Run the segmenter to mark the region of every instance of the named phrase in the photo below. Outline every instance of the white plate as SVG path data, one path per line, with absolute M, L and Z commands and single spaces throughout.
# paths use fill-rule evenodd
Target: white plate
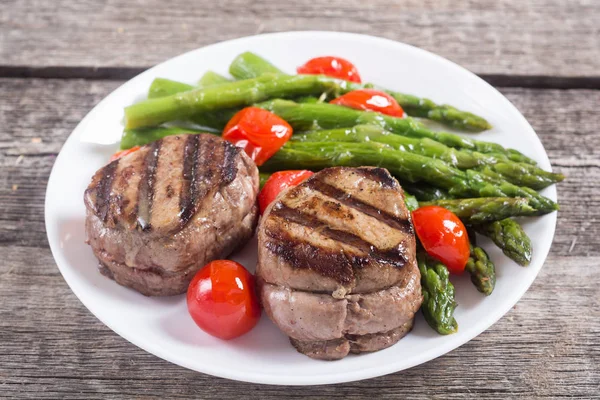
M 256 328 L 247 335 L 232 341 L 222 341 L 209 336 L 195 326 L 188 314 L 184 296 L 165 298 L 148 298 L 121 286 L 99 274 L 93 252 L 84 242 L 84 216 L 83 193 L 94 172 L 104 164 L 115 150 L 122 130 L 123 107 L 143 98 L 155 76 L 193 83 L 208 69 L 227 74 L 229 64 L 238 53 L 250 50 L 264 56 L 290 73 L 310 58 L 322 55 L 337 55 L 351 60 L 357 67 L 363 79 L 389 88 L 430 98 L 441 103 L 449 103 L 485 116 L 495 128 L 480 135 L 478 139 L 494 141 L 519 150 L 537 160 L 542 168 L 550 170 L 550 164 L 543 147 L 532 128 L 512 104 L 495 89 L 468 71 L 440 57 L 420 49 L 393 41 L 361 35 L 330 32 L 290 32 L 249 37 L 216 44 L 178 56 L 143 73 L 118 88 L 95 107 L 74 130 L 58 156 L 49 181 L 46 200 L 46 228 L 53 255 L 62 274 L 73 291 L 87 308 L 111 329 L 132 343 L 166 360 L 200 372 L 237 380 L 260 383 L 298 385 L 336 383 L 375 377 L 409 368 L 445 354 L 468 341 L 488 328 L 513 307 L 531 284 L 543 265 L 552 241 L 556 222 L 556 213 L 527 220 L 524 225 L 534 244 L 534 258 L 529 268 L 518 267 L 493 246 L 483 242 L 496 264 L 498 277 L 494 293 L 486 298 L 477 292 L 465 276 L 454 280 L 459 306 L 456 311 L 460 332 L 449 336 L 439 336 L 428 327 L 419 312 L 414 330 L 397 344 L 386 350 L 347 358 L 334 362 L 315 361 L 296 352 L 288 341 L 264 315 Z M 253 271 L 256 261 L 256 242 L 252 241 L 235 259 Z M 555 187 L 550 187 L 542 193 L 556 200 Z

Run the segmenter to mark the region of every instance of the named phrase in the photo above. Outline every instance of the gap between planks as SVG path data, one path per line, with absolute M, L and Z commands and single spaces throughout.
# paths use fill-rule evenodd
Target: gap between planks
M 100 80 L 128 80 L 151 67 L 97 67 L 74 66 L 70 67 L 54 66 L 47 67 L 15 66 L 0 65 L 0 78 L 28 78 L 51 79 L 77 79 Z M 479 74 L 478 76 L 493 86 L 538 89 L 600 89 L 600 76 L 568 77 L 562 77 L 542 75 L 480 74 Z

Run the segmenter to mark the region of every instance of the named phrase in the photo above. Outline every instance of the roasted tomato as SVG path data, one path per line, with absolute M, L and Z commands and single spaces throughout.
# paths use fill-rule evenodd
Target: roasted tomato
M 112 155 L 109 161 L 110 162 L 114 161 L 122 157 L 132 153 L 140 149 L 140 146 L 136 146 L 129 149 L 123 150 L 117 152 Z
M 470 254 L 468 234 L 465 227 L 458 217 L 450 211 L 442 207 L 436 206 L 424 206 L 412 212 L 414 226 L 419 239 L 428 254 L 445 264 L 452 273 L 459 274 L 463 272 Z
M 317 74 L 321 74 L 340 79 L 347 80 L 352 82 L 361 83 L 361 79 L 355 66 L 350 62 L 342 58 L 327 56 L 314 58 L 296 69 L 299 74 L 309 74 L 313 75 Z
M 373 89 L 359 89 L 347 93 L 331 101 L 330 103 L 344 106 L 356 109 L 377 111 L 384 114 L 396 117 L 402 117 L 404 113 L 402 108 L 394 98 L 387 93 Z
M 281 148 L 289 139 L 293 132 L 292 127 L 284 120 L 278 116 L 266 110 L 256 107 L 247 107 L 235 114 L 228 123 L 224 129 L 222 137 L 230 142 L 243 149 L 249 157 L 255 161 L 256 165 L 260 166 Z
M 255 289 L 255 279 L 240 263 L 228 260 L 217 260 L 208 264 L 198 271 L 191 282 L 187 292 L 187 303 L 189 312 L 196 324 L 206 332 L 216 337 L 227 340 L 235 338 L 248 332 L 257 324 L 261 312 Z
M 273 202 L 280 192 L 289 187 L 296 186 L 313 175 L 313 171 L 303 170 L 290 170 L 286 171 L 281 171 L 273 173 L 268 179 L 259 194 L 258 197 L 259 206 L 261 215 L 270 203 Z

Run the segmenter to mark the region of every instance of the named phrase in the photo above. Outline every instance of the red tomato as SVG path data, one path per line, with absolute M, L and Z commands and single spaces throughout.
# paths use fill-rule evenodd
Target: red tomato
M 352 91 L 333 100 L 330 103 L 362 110 L 370 110 L 396 117 L 402 117 L 404 113 L 402 108 L 394 98 L 386 93 L 373 89 L 361 89 Z
M 452 273 L 459 274 L 463 272 L 470 254 L 469 241 L 465 227 L 458 217 L 450 211 L 442 207 L 436 206 L 426 206 L 416 209 L 412 214 L 413 218 L 413 222 L 417 235 L 428 254 L 445 264 Z
M 124 150 L 120 151 L 117 152 L 112 155 L 109 161 L 110 162 L 114 161 L 122 157 L 132 153 L 140 149 L 140 146 L 136 146 L 129 149 Z
M 216 337 L 227 340 L 235 338 L 248 332 L 257 324 L 261 311 L 256 294 L 254 277 L 239 263 L 228 260 L 217 260 L 211 262 L 198 271 L 189 285 L 187 293 L 187 303 L 189 312 L 196 324 L 206 332 Z
M 276 172 L 269 177 L 259 194 L 258 198 L 260 213 L 262 215 L 264 211 L 271 202 L 273 202 L 280 192 L 289 187 L 296 186 L 314 174 L 312 171 L 304 170 L 289 170 L 287 171 L 282 171 Z
M 313 75 L 317 74 L 321 74 L 358 83 L 361 83 L 361 79 L 355 66 L 350 62 L 342 58 L 327 56 L 314 58 L 296 69 L 299 74 L 309 74 Z
M 287 122 L 276 115 L 266 110 L 255 107 L 247 107 L 235 114 L 228 123 L 224 129 L 222 137 L 241 148 L 255 161 L 256 165 L 260 166 L 279 150 L 289 139 L 293 132 L 292 128 Z

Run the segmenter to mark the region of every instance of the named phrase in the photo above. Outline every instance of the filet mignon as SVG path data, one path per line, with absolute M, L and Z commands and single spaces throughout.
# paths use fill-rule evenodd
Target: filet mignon
M 323 170 L 296 187 L 285 190 L 265 211 L 258 230 L 258 258 L 257 273 L 260 297 L 266 313 L 290 339 L 297 350 L 311 357 L 323 359 L 339 359 L 351 352 L 375 351 L 393 345 L 411 329 L 414 317 L 422 302 L 420 276 L 415 258 L 415 237 L 401 186 L 385 169 L 368 167 L 356 168 L 337 167 Z
M 243 151 L 218 137 L 206 134 L 165 137 L 103 167 L 94 176 L 83 197 L 87 210 L 86 225 L 87 240 L 100 262 L 100 271 L 120 284 L 134 289 L 146 295 L 173 295 L 185 292 L 195 272 L 210 261 L 228 256 L 234 249 L 242 245 L 252 236 L 257 220 L 256 198 L 259 186 L 257 166 Z

